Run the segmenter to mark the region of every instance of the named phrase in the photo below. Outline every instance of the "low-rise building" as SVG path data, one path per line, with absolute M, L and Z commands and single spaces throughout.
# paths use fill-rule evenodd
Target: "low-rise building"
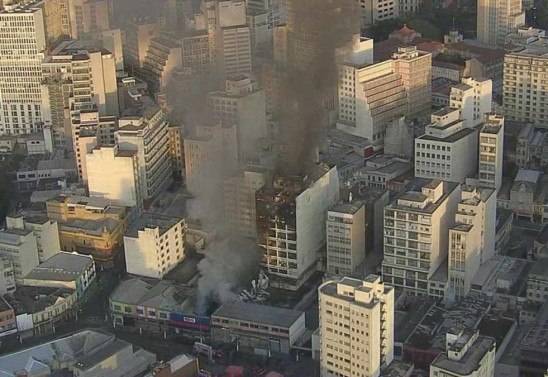
M 260 354 L 269 355 L 281 353 L 288 354 L 295 343 L 305 331 L 305 312 L 251 303 L 231 302 L 223 305 L 212 314 L 211 321 L 211 332 L 212 340 L 228 343 L 236 338 L 242 351 Z
M 17 332 L 17 326 L 15 312 L 6 300 L 0 294 L 0 338 Z
M 548 258 L 540 258 L 535 264 L 529 273 L 527 280 L 527 300 L 531 302 L 539 303 L 541 304 L 548 301 Z
M 493 377 L 495 365 L 495 340 L 491 338 L 478 335 L 480 331 L 467 331 L 447 333 L 446 348 L 446 353 L 439 354 L 430 367 L 430 377 L 442 376 L 467 377 Z
M 185 255 L 186 222 L 183 218 L 161 215 L 149 212 L 146 212 L 141 215 L 124 236 L 124 244 L 126 267 L 127 272 L 131 274 L 154 278 L 162 278 L 180 262 L 184 259 Z
M 121 282 L 111 295 L 109 299 L 109 307 L 112 314 L 114 326 L 122 325 L 129 326 L 157 333 L 171 333 L 184 329 L 192 331 L 209 331 L 210 325 L 210 318 L 205 316 L 195 314 L 196 290 L 185 285 L 175 283 L 165 280 L 160 281 L 152 279 L 138 278 L 130 278 Z
M 540 171 L 528 169 L 520 169 L 513 181 L 505 181 L 498 193 L 497 201 L 498 207 L 514 211 L 516 217 L 534 222 L 545 224 L 548 220 L 548 175 L 544 174 Z
M 519 346 L 519 369 L 520 375 L 527 376 L 542 376 L 548 369 L 548 347 L 546 347 L 546 334 L 548 331 L 548 303 L 544 303 L 539 313 L 535 322 L 531 325 L 522 339 Z
M 386 188 L 387 183 L 413 171 L 413 164 L 408 157 L 401 156 L 379 155 L 366 161 L 365 166 L 354 173 L 354 179 L 360 182 L 360 187 L 373 187 Z
M 191 377 L 198 376 L 200 371 L 198 358 L 186 354 L 182 354 L 173 358 L 167 362 L 162 361 L 157 364 L 153 365 L 152 370 L 149 374 L 145 375 L 145 377 Z
M 519 167 L 536 166 L 543 168 L 548 167 L 548 139 L 546 131 L 542 129 L 536 128 L 530 123 L 524 123 L 521 128 L 517 137 L 516 148 L 516 163 Z
M 16 290 L 16 286 L 15 273 L 14 263 L 10 257 L 6 256 L 0 256 L 0 296 L 8 293 L 12 293 Z
M 13 295 L 6 295 L 5 297 L 16 313 L 19 332 L 23 338 L 30 336 L 51 334 L 55 332 L 55 327 L 57 322 L 72 318 L 75 314 L 74 309 L 77 302 L 76 290 L 65 288 L 41 287 L 32 287 L 20 286 Z
M 37 266 L 26 275 L 22 281 L 24 286 L 68 288 L 76 291 L 77 298 L 81 298 L 84 293 L 96 277 L 95 270 L 95 264 L 91 256 L 65 252 L 60 252 Z
M 82 377 L 104 376 L 115 377 L 134 377 L 143 375 L 156 361 L 155 355 L 130 343 L 117 339 L 111 334 L 96 330 L 84 330 L 73 334 L 43 343 L 18 351 L 0 356 L 0 374 L 7 376 L 33 376 L 68 375 Z

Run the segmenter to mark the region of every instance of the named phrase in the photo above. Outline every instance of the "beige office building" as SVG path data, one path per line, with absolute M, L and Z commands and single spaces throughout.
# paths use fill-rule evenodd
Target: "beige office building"
M 546 39 L 542 39 L 528 45 L 523 49 L 509 53 L 505 56 L 504 63 L 504 89 L 503 104 L 505 116 L 510 120 L 521 122 L 529 122 L 538 127 L 548 128 L 548 81 L 546 78 L 546 72 L 548 69 L 548 43 Z
M 46 47 L 46 42 L 43 9 L 43 1 L 34 1 L 21 5 L 17 3 L 6 5 L 0 12 L 0 21 L 2 25 L 2 36 L 0 40 L 0 99 L 0 134 L 25 134 L 40 131 L 43 119 L 42 115 L 41 74 L 41 61 L 43 60 Z
M 381 277 L 374 275 L 368 275 L 364 281 L 346 277 L 339 281 L 330 281 L 323 284 L 319 287 L 320 351 L 320 377 L 330 377 L 379 376 L 382 368 L 388 366 L 393 359 L 394 347 L 394 288 L 381 282 Z
M 477 5 L 477 37 L 478 41 L 489 44 L 498 45 L 504 45 L 506 36 L 518 29 L 518 27 L 525 25 L 525 13 L 522 9 L 522 0 L 478 0 Z

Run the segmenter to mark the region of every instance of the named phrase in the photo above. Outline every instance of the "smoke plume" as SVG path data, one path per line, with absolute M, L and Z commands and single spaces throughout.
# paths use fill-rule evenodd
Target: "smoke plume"
M 280 84 L 281 111 L 280 118 L 282 137 L 287 149 L 283 163 L 283 168 L 291 173 L 305 173 L 314 164 L 316 151 L 319 148 L 329 122 L 329 111 L 334 109 L 338 76 L 337 63 L 335 53 L 336 49 L 349 44 L 355 34 L 359 33 L 359 9 L 355 0 L 291 0 L 287 12 L 287 37 L 288 53 L 284 63 L 276 67 Z
M 238 300 L 238 295 L 234 292 L 237 287 L 247 283 L 258 273 L 259 259 L 255 242 L 241 238 L 227 238 L 223 240 L 209 245 L 204 257 L 197 266 L 202 276 L 198 283 L 196 310 L 198 314 L 206 314 L 212 303 L 220 304 Z

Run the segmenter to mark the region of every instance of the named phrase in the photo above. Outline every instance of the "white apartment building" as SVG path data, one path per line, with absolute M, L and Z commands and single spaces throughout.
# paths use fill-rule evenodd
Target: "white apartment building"
M 73 148 L 77 149 L 74 142 L 74 132 L 78 133 L 78 120 L 81 112 L 86 111 L 97 112 L 100 117 L 114 117 L 119 115 L 119 110 L 116 73 L 116 58 L 112 53 L 104 49 L 99 50 L 83 42 L 77 41 L 66 41 L 59 44 L 42 62 L 42 80 L 41 87 L 43 120 L 45 125 L 51 125 L 55 146 L 68 146 L 67 141 L 73 137 Z M 71 127 L 70 118 L 74 128 L 70 134 L 65 131 Z
M 485 189 L 463 186 L 455 217 L 455 225 L 449 228 L 448 263 L 448 297 L 452 300 L 465 298 L 469 292 L 473 279 L 477 272 L 481 263 L 494 256 L 494 245 L 496 222 L 496 192 L 492 189 Z
M 244 0 L 222 0 L 217 5 L 216 49 L 217 65 L 221 78 L 224 79 L 236 75 L 248 75 L 252 74 L 251 33 L 250 28 L 247 24 L 246 13 L 246 5 Z
M 136 151 L 139 169 L 139 180 L 141 187 L 141 193 L 144 200 L 150 199 L 154 197 L 164 188 L 168 185 L 171 175 L 171 164 L 169 152 L 168 128 L 168 124 L 165 111 L 157 106 L 153 106 L 146 109 L 143 116 L 139 117 L 123 117 L 119 119 L 119 130 L 115 133 L 116 143 L 120 151 Z
M 399 18 L 399 0 L 359 0 L 359 4 L 362 14 L 361 27 L 363 28 L 371 25 L 377 22 L 393 19 Z
M 50 220 L 44 216 L 6 216 L 6 229 L 12 229 L 31 230 L 36 238 L 37 247 L 39 262 L 41 263 L 60 252 L 60 246 L 58 224 L 56 220 Z
M 461 196 L 460 186 L 456 183 L 446 181 L 417 179 L 413 184 L 414 189 L 403 193 L 392 203 L 384 208 L 384 258 L 382 264 L 382 273 L 384 282 L 404 289 L 412 294 L 421 295 L 426 295 L 428 291 L 428 282 L 441 263 L 445 263 L 447 255 L 448 239 L 447 229 L 452 225 L 459 200 Z
M 446 353 L 440 353 L 432 363 L 430 367 L 430 377 L 443 377 L 447 376 L 456 377 L 495 377 L 495 363 L 496 343 L 494 339 L 488 337 L 480 336 L 478 330 L 466 330 L 458 332 L 447 333 L 446 338 Z
M 120 150 L 118 146 L 111 146 L 107 147 L 96 147 L 88 154 L 85 157 L 87 169 L 87 183 L 90 197 L 100 197 L 112 200 L 115 204 L 131 207 L 137 207 L 138 212 L 142 209 L 143 203 L 143 198 L 140 172 L 138 158 L 138 152 L 135 150 Z
M 379 147 L 383 144 L 384 130 L 388 122 L 400 115 L 404 115 L 407 111 L 408 102 L 401 78 L 396 72 L 391 61 L 373 64 L 373 39 L 363 39 L 354 43 L 353 50 L 341 56 L 341 62 L 339 66 L 339 86 L 338 90 L 339 116 L 337 128 L 348 133 L 369 139 L 375 146 Z
M 408 109 L 406 115 L 410 118 L 419 114 L 426 112 L 430 113 L 432 96 L 431 84 L 432 76 L 432 54 L 424 51 L 419 51 L 416 46 L 402 46 L 393 54 L 391 59 L 396 71 L 401 77 L 402 83 L 407 93 L 408 101 Z
M 337 276 L 352 276 L 356 271 L 358 266 L 365 260 L 366 252 L 366 218 L 365 203 L 358 201 L 345 203 L 341 202 L 336 204 L 330 208 L 327 214 L 326 229 L 327 253 L 327 272 Z
M 223 125 L 236 125 L 237 129 L 239 158 L 242 162 L 259 155 L 258 141 L 267 137 L 266 105 L 265 92 L 258 88 L 258 83 L 246 76 L 236 76 L 227 79 L 225 83 L 225 90 L 211 93 L 209 95 L 213 112 Z
M 41 84 L 41 64 L 46 46 L 46 41 L 42 0 L 32 2 L 5 4 L 4 9 L 0 11 L 0 22 L 2 26 L 2 36 L 0 40 L 0 89 L 0 134 L 25 134 L 40 131 L 43 120 L 42 115 Z
M 14 265 L 13 261 L 9 257 L 5 256 L 0 256 L 0 297 L 6 294 L 15 292 L 16 288 L 15 272 Z
M 370 275 L 363 280 L 345 277 L 339 281 L 330 281 L 323 284 L 318 288 L 319 300 L 320 342 L 320 377 L 330 377 L 379 376 L 381 369 L 389 365 L 393 361 L 394 347 L 394 288 L 381 282 L 380 276 Z
M 415 139 L 415 177 L 435 179 L 464 183 L 466 178 L 476 176 L 477 168 L 477 146 L 478 142 L 476 129 L 465 127 L 464 120 L 460 118 L 460 110 L 446 107 L 431 115 L 432 123 L 425 127 L 425 133 Z
M 238 164 L 237 130 L 235 125 L 227 125 L 215 124 L 207 126 L 197 126 L 195 129 L 195 134 L 185 138 L 184 143 L 186 184 L 189 191 L 196 194 L 203 190 L 209 189 L 216 178 L 221 183 L 224 176 L 228 175 L 237 169 Z
M 225 222 L 231 231 L 249 238 L 256 238 L 257 234 L 257 227 L 255 195 L 265 184 L 267 179 L 267 171 L 259 167 L 252 166 L 245 169 L 242 176 L 235 176 L 225 180 L 223 183 L 223 191 Z
M 257 228 L 258 244 L 263 256 L 262 265 L 271 277 L 271 285 L 282 289 L 295 290 L 299 289 L 316 270 L 318 258 L 318 252 L 326 243 L 326 219 L 328 209 L 339 200 L 339 178 L 336 166 L 331 168 L 324 164 L 320 164 L 307 176 L 276 176 L 271 185 L 268 184 L 256 194 Z
M 502 185 L 503 156 L 504 136 L 504 116 L 493 114 L 487 114 L 479 135 L 479 148 L 478 171 L 478 177 L 479 185 L 486 187 L 493 188 L 498 191 Z
M 486 114 L 491 113 L 492 101 L 492 80 L 483 78 L 478 78 L 466 77 L 462 79 L 460 84 L 451 87 L 449 102 L 449 106 L 460 110 L 460 116 L 465 122 L 465 126 L 469 128 L 475 127 L 483 123 Z
M 79 179 L 86 183 L 87 179 L 87 169 L 85 157 L 91 150 L 97 146 L 112 146 L 115 142 L 115 132 L 118 127 L 115 116 L 100 116 L 99 112 L 95 110 L 79 110 L 72 112 L 71 117 L 72 143 L 77 165 L 77 171 Z
M 124 236 L 124 246 L 127 273 L 136 275 L 160 279 L 185 258 L 185 236 L 187 227 L 184 219 L 182 218 L 168 216 L 145 212 L 141 215 Z
M 548 66 L 548 39 L 542 39 L 528 45 L 523 49 L 506 54 L 504 60 L 504 89 L 503 101 L 504 115 L 510 120 L 521 122 L 530 122 L 537 127 L 548 127 L 548 82 L 545 77 Z
M 504 45 L 506 36 L 512 33 L 519 27 L 525 25 L 525 13 L 522 8 L 522 0 L 478 0 L 477 5 L 477 38 L 479 42 L 496 45 Z
M 18 284 L 22 283 L 24 277 L 35 267 L 39 264 L 38 250 L 37 246 L 36 237 L 31 230 L 26 230 L 14 228 L 10 229 L 0 230 L 0 257 L 5 257 L 9 259 L 13 262 L 13 265 L 15 280 Z

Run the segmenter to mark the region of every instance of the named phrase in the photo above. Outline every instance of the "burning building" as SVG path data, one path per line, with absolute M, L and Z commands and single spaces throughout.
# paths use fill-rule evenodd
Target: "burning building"
M 338 200 L 339 192 L 339 181 L 336 167 L 331 168 L 324 164 L 319 164 L 313 173 L 307 175 L 283 176 L 279 175 L 274 178 L 271 185 L 265 185 L 256 195 L 257 233 L 259 246 L 262 253 L 262 266 L 269 274 L 271 278 L 271 286 L 291 290 L 297 290 L 316 270 L 318 255 L 326 241 L 325 221 L 328 208 Z

